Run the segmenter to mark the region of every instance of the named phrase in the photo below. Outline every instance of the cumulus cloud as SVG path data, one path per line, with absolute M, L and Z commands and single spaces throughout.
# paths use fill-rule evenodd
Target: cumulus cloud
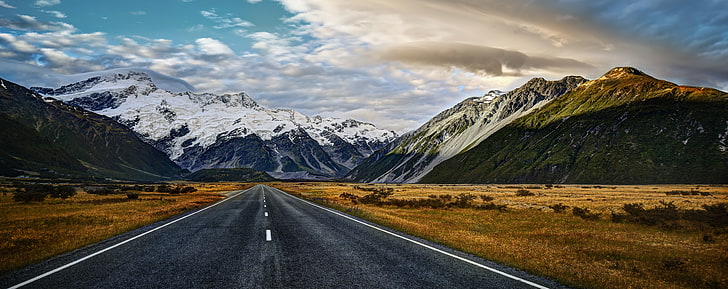
M 199 12 L 218 33 L 234 33 L 251 43 L 248 49 L 235 46 L 214 34 L 185 43 L 127 35 L 112 39 L 104 33 L 80 33 L 71 25 L 58 22 L 43 22 L 24 14 L 12 19 L 0 19 L 0 26 L 17 32 L 0 34 L 0 54 L 8 68 L 0 68 L 20 75 L 24 65 L 44 66 L 56 72 L 71 73 L 120 67 L 144 67 L 185 80 L 201 91 L 220 93 L 246 91 L 260 103 L 268 107 L 293 108 L 309 115 L 351 117 L 401 131 L 413 128 L 466 97 L 481 95 L 492 89 L 511 89 L 534 77 L 556 79 L 575 73 L 594 79 L 614 66 L 630 65 L 674 82 L 728 88 L 728 21 L 718 1 L 702 0 L 690 1 L 691 9 L 684 9 L 684 1 L 660 0 L 653 1 L 601 0 L 588 1 L 566 0 L 523 1 L 515 0 L 379 0 L 357 1 L 320 0 L 278 0 L 292 16 L 284 20 L 288 29 L 248 32 L 254 24 L 231 14 L 211 9 Z M 194 32 L 205 28 L 200 24 L 187 29 Z
M 16 19 L 0 19 L 0 27 L 7 27 L 14 30 L 31 31 L 73 31 L 76 29 L 71 25 L 66 23 L 60 22 L 45 22 L 39 21 L 33 16 L 18 14 L 20 15 L 16 15 Z
M 0 1 L 0 7 L 11 9 L 15 9 L 17 8 L 13 6 L 6 3 L 4 2 L 6 1 Z
M 249 27 L 256 26 L 250 22 L 237 17 L 231 16 L 233 15 L 229 13 L 224 16 L 219 16 L 214 8 L 209 11 L 204 10 L 199 13 L 204 17 L 218 24 L 212 27 L 218 29 L 222 29 L 240 27 Z
M 67 15 L 59 11 L 49 10 L 42 10 L 42 12 L 52 15 L 57 18 L 67 18 Z
M 218 40 L 210 38 L 200 38 L 195 41 L 203 55 L 214 56 L 227 56 L 235 54 L 228 46 Z
M 44 7 L 48 6 L 52 6 L 60 4 L 62 2 L 59 0 L 39 0 L 35 2 L 35 6 Z

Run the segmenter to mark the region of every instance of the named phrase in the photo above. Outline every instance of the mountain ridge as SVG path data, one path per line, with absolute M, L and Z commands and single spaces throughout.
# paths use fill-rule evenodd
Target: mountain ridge
M 375 159 L 367 160 L 348 174 L 347 179 L 366 182 L 416 182 L 440 163 L 475 146 L 505 125 L 556 97 L 574 88 L 587 80 L 578 76 L 568 76 L 559 80 L 549 81 L 542 78 L 534 78 L 510 92 L 492 91 L 483 96 L 469 98 L 438 114 L 419 128 L 397 139 L 394 144 L 387 147 L 387 152 L 380 152 L 374 155 Z
M 115 178 L 137 180 L 156 180 L 174 178 L 183 171 L 160 152 L 138 139 L 133 132 L 110 118 L 76 107 L 64 104 L 52 98 L 45 98 L 15 83 L 0 79 L 0 120 L 2 124 L 0 133 L 3 137 L 0 159 L 5 175 L 14 176 L 28 174 L 55 177 Z
M 728 132 L 728 94 L 711 88 L 680 86 L 648 75 L 634 68 L 619 67 L 609 71 L 599 78 L 585 83 L 531 113 L 512 122 L 472 149 L 443 162 L 422 179 L 422 183 L 594 183 L 617 184 L 675 183 L 728 183 L 728 148 L 725 143 Z
M 55 89 L 45 88 L 34 88 L 38 93 L 58 98 L 66 103 L 88 109 L 111 117 L 135 131 L 143 139 L 165 153 L 174 161 L 183 167 L 192 171 L 203 169 L 247 166 L 283 177 L 289 172 L 299 178 L 302 174 L 308 174 L 313 178 L 342 176 L 363 159 L 396 137 L 395 132 L 377 129 L 374 125 L 350 119 L 323 118 L 319 116 L 310 117 L 289 109 L 267 109 L 257 104 L 250 96 L 243 92 L 235 94 L 218 94 L 187 92 L 175 93 L 158 88 L 145 73 L 130 73 L 99 76 Z M 252 143 L 260 149 L 245 151 L 236 147 L 251 147 Z M 230 142 L 236 142 L 237 146 L 225 145 Z M 258 139 L 249 137 L 254 134 Z

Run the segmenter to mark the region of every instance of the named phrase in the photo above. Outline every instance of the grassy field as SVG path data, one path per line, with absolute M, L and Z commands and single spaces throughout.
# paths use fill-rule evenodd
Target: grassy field
M 17 202 L 13 200 L 14 190 L 10 185 L 0 186 L 0 262 L 0 273 L 7 272 L 105 239 L 173 216 L 212 203 L 225 197 L 220 192 L 242 189 L 253 186 L 246 184 L 184 184 L 196 188 L 197 192 L 174 194 L 157 192 L 129 191 L 106 195 L 90 194 L 82 190 L 97 189 L 103 185 L 83 186 L 79 184 L 74 186 L 77 191 L 75 196 L 65 199 L 46 198 L 43 202 Z M 128 197 L 127 193 L 136 194 L 136 199 Z
M 728 201 L 728 186 L 533 186 L 493 185 L 489 186 L 447 185 L 380 185 L 317 183 L 275 183 L 275 187 L 407 233 L 577 287 L 588 288 L 728 288 L 728 232 L 725 205 Z M 632 208 L 633 215 L 626 213 L 625 208 Z

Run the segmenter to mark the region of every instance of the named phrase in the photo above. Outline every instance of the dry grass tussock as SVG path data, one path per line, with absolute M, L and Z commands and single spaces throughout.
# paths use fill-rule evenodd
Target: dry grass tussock
M 608 186 L 482 185 L 393 185 L 314 183 L 282 183 L 273 185 L 287 191 L 416 236 L 553 279 L 572 286 L 584 288 L 728 288 L 728 188 L 724 186 Z M 458 205 L 458 196 L 469 196 L 466 206 Z M 373 197 L 376 193 L 385 193 L 386 197 Z
M 71 184 L 77 190 L 74 195 L 65 199 L 47 198 L 42 201 L 22 202 L 13 200 L 17 189 L 11 184 L 0 185 L 0 262 L 0 273 L 19 268 L 62 253 L 132 230 L 211 203 L 224 198 L 219 192 L 242 189 L 252 186 L 244 184 L 223 184 L 183 184 L 164 187 L 181 190 L 169 192 L 149 191 L 148 185 L 133 188 L 129 185 L 93 185 Z M 102 188 L 114 187 L 108 194 L 99 194 Z M 191 187 L 197 190 L 193 193 L 191 189 L 182 190 Z M 95 192 L 91 194 L 86 191 Z

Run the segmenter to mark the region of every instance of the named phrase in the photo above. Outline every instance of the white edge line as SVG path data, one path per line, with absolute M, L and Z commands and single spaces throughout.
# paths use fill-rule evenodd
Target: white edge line
M 504 272 L 465 258 L 453 254 L 409 238 L 400 235 L 370 224 L 358 220 L 340 212 L 311 202 L 300 198 L 294 198 L 315 207 L 342 217 L 385 233 L 405 240 L 442 254 L 452 257 L 459 260 L 496 273 L 508 278 L 519 281 L 537 288 L 546 289 L 550 288 Z M 290 196 L 291 195 L 279 189 L 275 188 L 276 189 Z
M 110 250 L 130 242 L 134 240 L 170 225 L 187 218 L 223 203 L 253 188 L 250 188 L 228 197 L 218 202 L 203 208 L 165 224 L 116 244 L 69 263 L 25 281 L 23 282 L 8 288 L 9 289 L 14 289 L 19 288 L 63 270 Z

